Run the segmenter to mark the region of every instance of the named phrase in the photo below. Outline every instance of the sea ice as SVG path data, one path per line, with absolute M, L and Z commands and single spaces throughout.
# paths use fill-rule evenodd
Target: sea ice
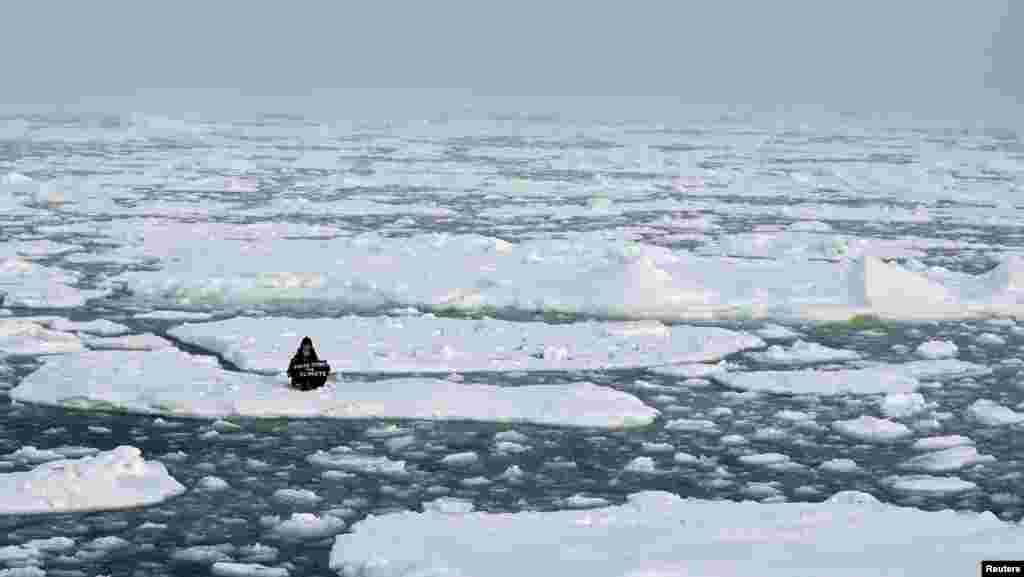
M 744 390 L 791 394 L 814 394 L 829 395 L 850 394 L 909 393 L 920 387 L 920 380 L 935 380 L 987 374 L 992 370 L 986 367 L 953 359 L 940 359 L 897 364 L 884 364 L 861 369 L 844 369 L 834 370 L 806 369 L 794 371 L 767 371 L 715 373 L 711 377 L 728 386 Z
M 77 336 L 71 333 L 47 329 L 39 323 L 21 319 L 4 318 L 0 320 L 0 356 L 9 355 L 44 355 L 77 352 L 84 350 L 83 344 Z
M 439 372 L 557 370 L 576 370 L 637 367 L 711 361 L 746 348 L 764 346 L 762 340 L 750 334 L 713 327 L 667 326 L 656 321 L 608 323 L 590 322 L 563 324 L 493 320 L 460 320 L 425 316 L 401 318 L 348 316 L 338 319 L 249 318 L 241 317 L 212 323 L 184 324 L 168 332 L 177 339 L 213 351 L 245 370 L 270 374 L 282 371 L 282 360 L 293 354 L 299 338 L 310 335 L 322 355 L 329 358 L 333 369 L 343 372 Z
M 614 428 L 648 425 L 659 413 L 635 397 L 611 388 L 588 383 L 504 387 L 422 378 L 411 378 L 368 382 L 346 381 L 343 386 L 330 386 L 307 392 L 292 390 L 277 378 L 222 370 L 214 359 L 171 349 L 155 351 L 90 351 L 52 357 L 10 392 L 14 400 L 50 405 L 100 409 L 116 408 L 133 412 L 214 418 L 240 415 L 266 417 L 391 418 L 526 422 L 551 425 Z
M 634 493 L 624 505 L 592 509 L 543 512 L 450 514 L 433 511 L 392 513 L 368 518 L 355 524 L 350 532 L 336 537 L 329 566 L 344 577 L 390 577 L 480 575 L 499 577 L 528 574 L 547 575 L 586 575 L 596 577 L 713 576 L 717 577 L 823 575 L 835 577 L 887 577 L 899 573 L 953 576 L 977 572 L 978 558 L 1013 558 L 1024 546 L 1024 527 L 1003 522 L 991 515 L 942 513 L 882 504 L 864 493 L 840 493 L 823 503 L 759 503 L 684 499 L 665 492 Z
M 139 448 L 122 446 L 113 450 L 82 458 L 51 461 L 38 466 L 30 471 L 0 474 L 0 514 L 13 514 L 93 511 L 128 508 L 159 503 L 185 491 L 184 487 L 169 475 L 162 463 L 143 460 Z
M 902 439 L 912 434 L 911 430 L 903 424 L 870 416 L 862 416 L 856 419 L 833 422 L 833 428 L 842 435 L 861 441 L 879 443 L 889 442 Z
M 980 463 L 995 462 L 995 456 L 980 454 L 974 446 L 957 446 L 917 456 L 905 461 L 901 466 L 907 469 L 929 472 L 938 472 L 942 473 L 956 471 Z
M 797 340 L 788 348 L 778 345 L 773 345 L 763 351 L 746 352 L 745 355 L 755 361 L 766 364 L 787 365 L 794 365 L 855 360 L 860 358 L 860 354 L 855 351 L 850 350 L 830 348 L 816 343 L 801 340 Z

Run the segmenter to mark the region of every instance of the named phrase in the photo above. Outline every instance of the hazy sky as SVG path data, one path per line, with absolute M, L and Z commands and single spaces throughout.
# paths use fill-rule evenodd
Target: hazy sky
M 43 0 L 5 3 L 1 48 L 0 103 L 5 99 L 73 101 L 78 96 L 130 93 L 135 88 L 240 88 L 251 94 L 301 95 L 311 88 L 378 87 L 456 88 L 497 95 L 659 95 L 706 103 L 795 103 L 871 109 L 951 106 L 968 110 L 999 94 L 1007 101 L 1024 101 L 1024 14 L 1020 0 L 776 0 L 656 1 L 652 0 L 356 1 L 180 0 L 174 2 Z

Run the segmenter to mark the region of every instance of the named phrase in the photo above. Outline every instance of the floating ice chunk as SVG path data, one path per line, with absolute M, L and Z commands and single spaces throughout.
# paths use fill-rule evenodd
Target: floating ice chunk
M 76 332 L 106 337 L 123 335 L 131 332 L 130 327 L 104 319 L 99 319 L 83 322 L 73 321 L 61 318 L 62 319 L 56 319 L 49 324 L 50 328 L 57 331 Z
M 778 453 L 763 453 L 765 454 L 744 455 L 739 457 L 740 462 L 750 465 L 761 466 L 766 466 L 782 464 L 790 461 L 790 456 Z
M 757 336 L 715 327 L 667 326 L 657 322 L 556 324 L 494 320 L 462 320 L 429 316 L 403 318 L 350 316 L 339 319 L 237 318 L 211 323 L 185 324 L 168 331 L 174 338 L 216 352 L 244 370 L 270 374 L 281 372 L 281 358 L 293 353 L 297 334 L 311 336 L 320 350 L 332 351 L 331 364 L 338 371 L 399 373 L 408 372 L 571 370 L 640 367 L 714 360 L 743 349 L 764 345 Z
M 364 433 L 365 436 L 372 439 L 382 439 L 406 435 L 409 431 L 408 429 L 392 424 L 388 424 L 388 425 L 373 427 L 367 429 Z
M 198 482 L 196 486 L 199 490 L 214 492 L 226 490 L 230 488 L 230 485 L 224 479 L 214 476 L 203 476 Z
M 85 345 L 91 349 L 96 350 L 156 350 L 174 348 L 174 344 L 163 338 L 151 333 L 144 333 L 136 335 L 126 335 L 110 337 L 94 337 L 85 339 Z
M 916 393 L 892 393 L 885 396 L 880 402 L 880 407 L 884 415 L 891 418 L 903 418 L 911 416 L 926 410 L 927 404 L 922 394 Z
M 479 487 L 489 485 L 491 484 L 491 481 L 485 477 L 481 476 L 472 477 L 460 480 L 459 484 L 465 487 Z
M 655 473 L 657 472 L 656 464 L 651 457 L 639 456 L 641 457 L 636 457 L 625 466 L 624 470 L 628 472 L 648 474 Z
M 441 463 L 447 466 L 454 467 L 463 467 L 474 464 L 479 463 L 479 456 L 476 452 L 470 451 L 448 455 L 441 459 Z
M 221 577 L 289 577 L 290 574 L 287 568 L 281 567 L 269 567 L 255 563 L 237 563 L 220 561 L 213 564 L 211 568 L 211 573 L 216 576 Z
M 346 525 L 345 520 L 326 514 L 319 516 L 308 513 L 294 513 L 289 519 L 275 522 L 272 526 L 270 532 L 271 536 L 290 541 L 318 539 L 331 536 L 343 531 Z
M 422 503 L 423 511 L 432 511 L 441 513 L 456 514 L 462 514 L 474 511 L 475 507 L 472 501 L 457 498 L 447 497 L 442 497 L 431 501 Z
M 502 441 L 520 443 L 526 443 L 529 439 L 527 436 L 515 430 L 507 430 L 505 431 L 501 431 L 495 434 L 494 437 L 496 441 Z
M 781 325 L 775 324 L 768 324 L 754 332 L 759 336 L 765 339 L 785 340 L 796 339 L 800 336 L 800 333 Z
M 318 451 L 307 458 L 310 463 L 327 468 L 338 469 L 350 472 L 394 476 L 399 476 L 407 474 L 405 461 L 395 461 L 383 456 L 376 456 L 360 454 L 349 447 L 338 446 L 328 452 Z
M 979 463 L 994 462 L 995 456 L 980 454 L 974 446 L 958 446 L 914 457 L 902 464 L 903 468 L 928 472 L 950 472 L 959 470 Z
M 976 488 L 977 484 L 955 477 L 940 477 L 925 475 L 914 475 L 910 476 L 891 476 L 882 480 L 894 490 L 903 493 L 930 496 L 940 496 L 965 492 Z
M 280 489 L 274 492 L 273 497 L 276 501 L 289 505 L 311 507 L 323 500 L 323 498 L 319 496 L 314 492 L 306 489 Z
M 835 349 L 811 342 L 797 340 L 788 348 L 777 345 L 773 345 L 766 350 L 745 353 L 746 356 L 758 362 L 767 364 L 792 365 L 855 360 L 860 358 L 860 354 L 855 351 L 842 349 Z
M 844 492 L 823 503 L 757 503 L 682 499 L 664 492 L 634 493 L 624 505 L 576 511 L 447 514 L 430 511 L 394 513 L 370 517 L 353 525 L 352 532 L 336 537 L 329 566 L 342 575 L 485 575 L 499 577 L 528 574 L 654 577 L 673 575 L 790 577 L 803 574 L 884 577 L 898 571 L 949 576 L 976 572 L 978 558 L 1012 558 L 1024 541 L 1024 528 L 982 514 L 953 515 L 885 505 L 863 493 Z M 779 557 L 780 548 L 801 552 Z M 955 541 L 958 547 L 940 546 Z
M 495 452 L 499 454 L 520 454 L 529 451 L 529 447 L 517 443 L 507 442 L 499 442 L 495 444 Z
M 674 446 L 668 443 L 660 443 L 642 442 L 642 450 L 647 453 L 672 453 L 674 450 Z
M 859 465 L 853 460 L 845 458 L 840 458 L 838 459 L 832 459 L 824 462 L 819 465 L 819 468 L 825 471 L 836 473 L 850 473 L 859 471 L 860 469 Z
M 227 371 L 220 368 L 215 359 L 185 353 L 176 349 L 153 351 L 93 351 L 52 357 L 11 391 L 11 397 L 19 401 L 53 405 L 105 409 L 114 407 L 128 411 L 219 418 L 230 416 L 443 419 L 534 423 L 552 425 L 615 428 L 649 425 L 659 413 L 632 395 L 590 383 L 504 387 L 422 378 L 396 379 L 383 383 L 349 381 L 342 387 L 330 386 L 311 392 L 293 391 L 277 378 Z
M 912 392 L 920 386 L 920 380 L 930 380 L 987 374 L 992 371 L 987 367 L 953 359 L 940 359 L 899 364 L 881 365 L 860 369 L 822 370 L 818 369 L 806 369 L 795 371 L 766 371 L 714 374 L 713 378 L 731 387 L 747 390 L 778 393 L 835 395 L 844 394 L 907 393 Z
M 716 434 L 720 432 L 714 421 L 697 419 L 675 419 L 667 422 L 665 426 L 666 430 L 674 431 L 695 432 L 700 432 L 710 434 Z
M 515 481 L 521 479 L 525 474 L 521 468 L 517 465 L 510 465 L 499 477 L 499 479 L 511 481 Z
M 785 421 L 796 423 L 800 423 L 810 421 L 814 421 L 814 416 L 808 413 L 799 411 L 789 410 L 780 410 L 774 414 L 775 418 Z
M 973 441 L 967 437 L 959 435 L 941 436 L 929 437 L 916 440 L 911 447 L 916 450 L 929 451 L 933 451 L 968 445 L 973 445 Z
M 83 351 L 84 347 L 80 339 L 75 334 L 47 329 L 38 323 L 19 319 L 0 319 L 0 355 L 37 355 L 60 354 Z
M 256 543 L 250 546 L 243 546 L 238 549 L 238 555 L 243 562 L 252 563 L 265 563 L 274 562 L 278 557 L 279 551 L 277 548 L 259 543 Z
M 160 462 L 145 462 L 138 448 L 124 446 L 81 459 L 51 461 L 26 472 L 0 474 L 0 514 L 44 513 L 117 509 L 156 504 L 185 491 L 184 487 L 169 475 L 165 467 Z
M 175 561 L 211 565 L 214 563 L 222 561 L 228 561 L 232 559 L 231 555 L 235 552 L 235 546 L 229 543 L 217 545 L 199 545 L 175 550 L 171 555 L 171 559 Z
M 674 462 L 678 464 L 682 464 L 686 465 L 693 464 L 697 464 L 699 461 L 698 457 L 686 452 L 676 452 L 673 457 Z
M 706 377 L 710 377 L 716 374 L 723 373 L 727 371 L 731 365 L 724 362 L 716 364 L 710 364 L 702 363 L 671 365 L 652 367 L 648 369 L 652 373 L 661 375 L 682 377 L 688 379 L 696 379 Z
M 1006 344 L 1006 339 L 993 333 L 983 333 L 978 335 L 975 340 L 980 344 L 991 346 L 1002 346 Z
M 1016 412 L 1011 409 L 987 399 L 979 399 L 970 405 L 967 410 L 967 414 L 972 418 L 983 425 L 990 426 L 1000 426 L 1016 424 L 1024 421 L 1024 413 Z
M 580 493 L 577 493 L 563 500 L 561 504 L 570 509 L 586 509 L 609 506 L 610 502 L 606 499 L 599 497 L 588 497 Z
M 929 359 L 950 358 L 955 357 L 958 353 L 958 347 L 953 343 L 949 341 L 932 340 L 921 343 L 915 350 L 917 355 Z
M 911 435 L 911 430 L 903 424 L 870 416 L 862 416 L 857 419 L 833 422 L 833 428 L 842 435 L 861 441 L 879 443 L 889 442 L 901 439 Z
M 744 436 L 737 434 L 724 435 L 726 436 L 721 437 L 720 442 L 724 445 L 730 445 L 728 446 L 748 444 L 748 440 Z
M 212 314 L 192 311 L 168 310 L 157 310 L 152 312 L 135 314 L 133 318 L 140 319 L 156 320 L 179 321 L 184 321 L 207 320 L 212 318 Z
M 0 258 L 0 302 L 6 306 L 20 306 L 32 308 L 73 308 L 83 306 L 88 299 L 100 297 L 110 293 L 106 290 L 80 290 L 73 287 L 80 277 L 77 273 L 41 266 L 19 258 Z

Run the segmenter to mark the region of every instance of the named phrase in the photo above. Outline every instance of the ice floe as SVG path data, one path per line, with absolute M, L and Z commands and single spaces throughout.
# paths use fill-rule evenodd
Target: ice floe
M 567 370 L 639 367 L 711 361 L 746 348 L 763 346 L 763 341 L 750 334 L 714 327 L 666 326 L 657 321 L 643 322 L 554 324 L 495 320 L 463 320 L 439 318 L 430 315 L 417 317 L 347 317 L 334 319 L 252 318 L 240 317 L 218 322 L 180 325 L 168 332 L 177 339 L 217 353 L 244 370 L 265 373 L 281 372 L 282 359 L 292 355 L 301 336 L 311 336 L 320 352 L 338 372 L 411 372 Z
M 968 415 L 980 424 L 988 426 L 1002 426 L 1016 424 L 1024 421 L 1024 413 L 1020 412 L 1016 412 L 1009 408 L 988 399 L 979 399 L 970 405 L 967 410 Z
M 685 499 L 663 492 L 634 493 L 624 505 L 592 509 L 545 512 L 451 514 L 432 511 L 395 513 L 370 517 L 353 525 L 351 532 L 336 537 L 329 566 L 343 576 L 484 575 L 495 577 L 529 574 L 583 574 L 599 577 L 703 576 L 736 577 L 743 575 L 790 577 L 796 575 L 889 576 L 895 571 L 949 576 L 977 572 L 978 558 L 1012 558 L 1024 545 L 1024 528 L 1004 522 L 989 514 L 962 514 L 931 512 L 883 504 L 863 493 L 840 493 L 822 503 L 754 503 Z
M 323 467 L 357 473 L 373 474 L 389 476 L 402 476 L 407 474 L 406 462 L 388 459 L 387 457 L 362 454 L 349 447 L 340 446 L 327 451 L 320 450 L 306 459 L 311 463 Z
M 855 351 L 831 348 L 820 344 L 801 340 L 796 340 L 789 348 L 778 345 L 773 345 L 763 351 L 757 351 L 745 353 L 746 356 L 760 363 L 782 365 L 795 365 L 854 360 L 859 359 L 861 355 Z
M 120 509 L 156 504 L 185 491 L 185 487 L 169 475 L 162 463 L 143 460 L 140 449 L 122 445 L 114 450 L 80 458 L 50 461 L 29 471 L 0 474 L 0 514 L 48 513 Z
M 995 456 L 980 454 L 974 446 L 956 446 L 913 457 L 905 462 L 901 466 L 907 469 L 929 472 L 952 472 L 981 463 L 995 462 Z
M 931 340 L 922 343 L 914 350 L 919 356 L 932 359 L 945 358 L 951 358 L 956 356 L 958 352 L 958 348 L 954 343 L 947 341 Z
M 82 306 L 89 299 L 108 295 L 110 290 L 89 290 L 79 289 L 72 286 L 80 280 L 80 275 L 74 272 L 42 266 L 20 258 L 0 258 L 0 304 L 7 306 L 16 306 L 32 308 L 72 308 Z
M 861 441 L 880 443 L 893 441 L 906 438 L 912 434 L 911 430 L 903 424 L 888 420 L 869 416 L 862 416 L 856 419 L 837 421 L 833 424 L 833 428 L 842 435 Z
M 973 490 L 978 487 L 975 483 L 955 477 L 942 477 L 926 475 L 901 476 L 895 475 L 884 478 L 883 482 L 895 491 L 908 494 L 927 496 L 942 496 L 960 493 Z
M 141 258 L 159 259 L 161 271 L 129 271 L 117 278 L 139 301 L 181 307 L 228 306 L 310 310 L 411 306 L 472 311 L 494 309 L 585 314 L 606 318 L 652 318 L 666 320 L 775 317 L 844 321 L 861 314 L 904 320 L 971 317 L 1024 312 L 1024 297 L 1016 287 L 1024 263 L 1011 257 L 987 274 L 973 275 L 938 269 L 916 271 L 869 256 L 837 262 L 709 258 L 640 243 L 603 240 L 592 233 L 514 243 L 476 235 L 428 234 L 399 239 L 372 234 L 326 240 L 229 238 L 215 231 L 218 225 L 204 224 L 209 234 L 191 224 L 149 223 L 142 238 L 121 248 Z
M 777 393 L 835 395 L 844 394 L 910 393 L 919 387 L 922 380 L 936 380 L 988 374 L 992 371 L 988 367 L 953 359 L 939 359 L 897 364 L 882 364 L 860 369 L 848 369 L 830 370 L 808 369 L 793 371 L 770 371 L 713 373 L 712 378 L 728 386 L 745 390 Z
M 214 359 L 172 349 L 155 351 L 91 351 L 51 357 L 38 369 L 24 378 L 9 394 L 17 401 L 100 410 L 115 408 L 134 412 L 215 418 L 237 415 L 273 417 L 391 418 L 526 422 L 553 425 L 613 428 L 648 425 L 659 413 L 637 398 L 614 389 L 585 382 L 562 385 L 532 385 L 513 387 L 458 383 L 449 380 L 410 378 L 371 382 L 350 381 L 307 392 L 293 390 L 278 378 L 222 370 Z
M 42 324 L 28 320 L 5 318 L 0 320 L 0 356 L 7 355 L 44 355 L 77 352 L 84 350 L 83 342 L 74 334 L 45 328 Z

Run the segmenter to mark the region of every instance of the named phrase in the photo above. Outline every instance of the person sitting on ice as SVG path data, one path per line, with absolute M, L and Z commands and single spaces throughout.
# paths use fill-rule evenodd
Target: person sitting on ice
M 325 361 L 319 360 L 310 337 L 306 336 L 302 340 L 296 353 L 291 359 L 287 373 L 291 381 L 291 387 L 305 391 L 316 389 L 324 385 L 330 373 L 330 365 Z

